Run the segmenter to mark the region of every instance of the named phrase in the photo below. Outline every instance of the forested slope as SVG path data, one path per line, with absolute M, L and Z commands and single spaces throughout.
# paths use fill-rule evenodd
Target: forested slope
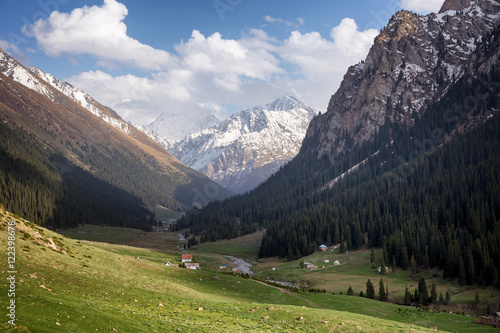
M 326 158 L 320 159 L 313 153 L 315 138 L 311 137 L 304 141 L 301 153 L 267 182 L 248 195 L 209 205 L 205 210 L 192 212 L 179 222 L 179 227 L 189 227 L 208 240 L 234 237 L 263 228 L 268 229 L 261 245 L 260 255 L 294 258 L 309 254 L 321 243 L 338 243 L 345 240 L 348 249 L 355 249 L 365 245 L 385 248 L 385 262 L 407 268 L 412 256 L 418 265 L 443 268 L 445 277 L 458 278 L 463 283 L 499 283 L 497 267 L 500 263 L 500 238 L 498 222 L 500 215 L 500 185 L 497 171 L 500 165 L 500 119 L 499 115 L 500 73 L 498 62 L 490 61 L 489 71 L 478 75 L 473 69 L 452 85 L 444 97 L 428 104 L 422 116 L 416 116 L 413 127 L 407 127 L 387 119 L 371 140 L 355 145 L 353 134 L 345 133 L 342 138 L 348 148 L 332 163 Z M 498 59 L 499 39 L 492 37 L 476 51 L 476 58 Z M 338 177 L 358 164 L 357 170 Z

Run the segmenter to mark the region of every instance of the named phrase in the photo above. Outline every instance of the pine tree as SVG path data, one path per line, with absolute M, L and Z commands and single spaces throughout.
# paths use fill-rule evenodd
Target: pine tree
M 376 298 L 375 297 L 375 292 L 374 287 L 370 279 L 369 278 L 366 284 L 366 297 L 372 299 Z
M 351 286 L 348 288 L 347 295 L 354 295 L 354 292 Z
M 443 302 L 447 305 L 449 305 L 451 300 L 450 297 L 450 295 L 448 291 L 447 290 L 445 298 L 445 302 Z
M 418 272 L 417 271 L 415 259 L 413 255 L 412 255 L 410 260 L 411 274 L 414 275 Z
M 439 301 L 443 304 L 445 304 L 445 300 L 442 292 L 440 292 L 439 297 Z
M 411 303 L 411 295 L 408 289 L 408 286 L 406 286 L 406 289 L 404 299 L 404 305 L 410 305 Z
M 386 299 L 386 295 L 384 283 L 382 278 L 381 277 L 379 284 L 379 298 L 381 301 L 385 301 Z
M 290 243 L 288 243 L 287 248 L 287 259 L 290 260 L 294 259 L 293 257 L 293 253 L 292 248 Z
M 438 294 L 437 296 L 437 291 L 435 281 L 433 278 L 432 288 L 431 286 L 431 292 L 430 303 L 434 304 L 437 302 Z
M 345 254 L 347 250 L 346 251 L 346 246 L 343 240 L 342 240 L 340 244 L 339 251 L 340 254 Z
M 381 268 L 380 272 L 381 274 L 385 274 L 386 272 L 386 262 L 382 256 L 381 264 Z
M 480 301 L 478 293 L 476 291 L 475 298 L 474 306 L 477 312 L 479 312 Z
M 418 288 L 419 300 L 419 304 L 426 305 L 428 304 L 429 297 L 428 295 L 428 291 L 425 279 L 422 276 L 419 281 Z

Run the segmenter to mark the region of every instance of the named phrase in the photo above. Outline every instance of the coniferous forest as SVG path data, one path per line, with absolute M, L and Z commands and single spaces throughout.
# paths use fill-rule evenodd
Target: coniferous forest
M 423 116 L 414 115 L 415 125 L 409 128 L 392 121 L 389 117 L 372 140 L 355 146 L 353 138 L 356 134 L 344 134 L 349 148 L 332 163 L 327 157 L 319 159 L 313 152 L 316 138 L 305 139 L 300 155 L 254 191 L 222 202 L 211 203 L 202 210 L 192 211 L 177 224 L 179 228 L 189 227 L 195 233 L 210 241 L 235 237 L 262 229 L 266 229 L 259 253 L 261 257 L 277 256 L 292 259 L 311 254 L 319 244 L 343 244 L 347 250 L 363 246 L 383 248 L 385 263 L 407 269 L 413 260 L 419 267 L 437 267 L 442 269 L 445 278 L 456 279 L 462 284 L 499 284 L 500 250 L 500 175 L 500 116 L 497 112 L 485 119 L 484 114 L 491 110 L 499 110 L 500 70 L 497 64 L 487 75 L 465 76 L 454 84 L 440 101 L 429 103 Z M 359 169 L 342 177 L 336 178 L 360 162 Z M 493 46 L 479 48 L 479 52 L 488 53 Z M 333 179 L 337 180 L 330 188 L 323 186 Z

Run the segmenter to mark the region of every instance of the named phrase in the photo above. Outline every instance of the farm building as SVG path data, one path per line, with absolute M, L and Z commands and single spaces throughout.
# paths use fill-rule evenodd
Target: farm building
M 491 325 L 497 328 L 499 328 L 500 326 L 500 312 L 497 312 L 494 316 L 490 317 L 484 316 L 478 317 L 475 322 L 479 324 Z
M 319 250 L 322 251 L 327 251 L 328 249 L 329 248 L 325 245 L 323 244 L 319 246 Z
M 192 255 L 188 254 L 183 254 L 182 257 L 182 263 L 188 263 L 192 262 Z
M 186 263 L 185 266 L 187 269 L 200 270 L 200 268 L 199 263 Z

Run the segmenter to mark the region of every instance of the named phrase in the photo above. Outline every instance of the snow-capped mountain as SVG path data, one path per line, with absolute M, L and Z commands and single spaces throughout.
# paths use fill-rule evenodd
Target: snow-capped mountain
M 130 124 L 126 122 L 114 111 L 102 105 L 96 101 L 89 95 L 80 89 L 56 78 L 52 74 L 46 73 L 35 67 L 26 68 L 0 50 L 0 71 L 7 76 L 55 102 L 55 97 L 54 92 L 39 80 L 42 80 L 50 85 L 98 117 L 102 119 L 114 127 L 130 135 L 134 135 L 135 130 Z
M 316 110 L 293 97 L 287 97 L 280 98 L 269 104 L 244 110 L 234 114 L 228 119 L 213 127 L 191 135 L 173 145 L 169 151 L 185 164 L 206 175 L 213 180 L 235 193 L 242 193 L 252 189 L 265 180 L 296 155 L 299 151 L 308 126 L 312 118 L 318 114 Z
M 218 118 L 211 114 L 201 118 L 199 115 L 189 115 L 185 113 L 161 113 L 159 117 L 155 121 L 148 125 L 146 127 L 154 131 L 154 135 L 163 137 L 162 140 L 166 139 L 173 142 L 176 142 L 185 138 L 191 134 L 199 132 L 216 125 L 221 121 Z M 146 134 L 150 135 L 145 131 Z M 154 139 L 151 135 L 150 137 Z

